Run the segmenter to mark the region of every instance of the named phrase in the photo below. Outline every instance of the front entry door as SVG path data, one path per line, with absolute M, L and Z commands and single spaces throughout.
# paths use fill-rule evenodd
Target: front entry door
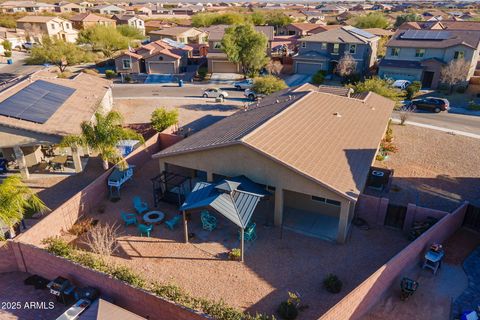
M 422 87 L 426 88 L 430 88 L 432 85 L 433 78 L 434 76 L 434 72 L 430 71 L 424 71 L 423 74 L 422 83 Z

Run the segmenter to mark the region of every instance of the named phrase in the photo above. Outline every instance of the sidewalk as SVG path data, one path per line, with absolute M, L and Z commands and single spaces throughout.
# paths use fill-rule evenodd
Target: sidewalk
M 458 135 L 465 136 L 473 138 L 480 139 L 480 134 L 476 134 L 463 131 L 445 128 L 440 127 L 421 123 L 410 121 L 405 121 L 405 125 L 410 125 L 431 129 L 449 133 L 453 135 Z M 396 123 L 400 123 L 400 119 L 392 118 L 392 122 Z

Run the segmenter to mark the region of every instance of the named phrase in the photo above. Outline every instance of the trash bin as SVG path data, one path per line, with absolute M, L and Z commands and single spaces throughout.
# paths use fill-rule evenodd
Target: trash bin
M 7 58 L 7 64 L 11 64 L 9 65 L 13 64 L 13 59 L 9 58 L 8 60 Z
M 178 83 L 179 87 L 183 87 L 183 80 L 179 80 Z

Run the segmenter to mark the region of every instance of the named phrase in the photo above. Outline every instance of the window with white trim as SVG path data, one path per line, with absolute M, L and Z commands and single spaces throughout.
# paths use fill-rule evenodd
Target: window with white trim
M 391 48 L 390 55 L 393 56 L 399 56 L 400 50 L 400 48 Z
M 339 50 L 339 45 L 338 43 L 334 43 L 333 46 L 333 47 L 332 53 L 334 54 L 338 54 Z
M 327 43 L 321 43 L 321 48 L 322 50 L 326 50 L 327 46 Z
M 425 49 L 416 49 L 415 53 L 415 57 L 424 57 L 425 51 Z
M 130 69 L 131 67 L 131 60 L 129 59 L 123 59 L 122 61 L 123 69 Z
M 321 197 L 311 195 L 311 200 L 314 201 L 319 202 L 331 205 L 340 207 L 341 206 L 341 202 L 334 200 Z
M 349 53 L 351 54 L 355 54 L 356 52 L 356 44 L 350 44 L 349 49 Z
M 464 51 L 455 51 L 454 54 L 454 59 L 456 60 L 460 59 L 464 59 L 465 53 Z

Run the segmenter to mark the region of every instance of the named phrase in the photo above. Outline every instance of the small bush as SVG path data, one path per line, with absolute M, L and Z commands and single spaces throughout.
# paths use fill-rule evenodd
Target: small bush
M 413 81 L 406 89 L 406 97 L 409 101 L 410 100 L 415 97 L 416 93 L 417 93 L 420 91 L 421 87 L 421 82 L 419 81 Z
M 116 77 L 117 75 L 115 71 L 113 70 L 106 70 L 105 73 L 106 78 L 108 79 L 112 79 Z
M 164 108 L 158 108 L 153 111 L 153 112 L 151 116 L 151 123 L 153 128 L 159 132 L 163 131 L 169 127 L 178 123 L 178 111 L 179 110 L 175 109 L 168 111 Z
M 268 95 L 281 90 L 287 88 L 287 86 L 285 82 L 281 79 L 272 75 L 267 75 L 269 76 L 259 77 L 255 78 L 254 81 L 252 88 L 257 94 L 263 94 Z
M 132 80 L 131 76 L 129 75 L 125 75 L 124 77 L 124 81 L 127 82 L 131 82 Z
M 85 218 L 87 219 L 83 219 L 76 222 L 68 231 L 70 234 L 78 236 L 83 234 L 88 231 L 89 231 L 92 226 L 93 222 L 93 219 L 91 218 Z
M 70 258 L 72 257 L 74 252 L 74 248 L 64 240 L 59 237 L 50 237 L 48 238 L 43 240 L 42 243 L 47 245 L 46 250 L 53 254 L 61 257 Z
M 205 67 L 200 67 L 198 70 L 198 75 L 200 79 L 200 80 L 204 80 L 208 72 L 208 69 Z
M 125 266 L 115 266 L 109 273 L 114 277 L 118 279 L 126 282 L 132 285 L 137 287 L 142 288 L 144 287 L 146 283 L 145 280 L 135 273 L 129 268 Z
M 231 250 L 230 250 L 228 254 L 229 259 L 235 261 L 240 261 L 241 259 L 241 250 L 239 248 L 235 248 Z
M 474 111 L 480 111 L 480 104 L 475 103 L 473 100 L 471 101 L 470 101 L 468 105 L 468 109 Z
M 12 57 L 12 52 L 10 51 L 5 51 L 4 54 L 4 56 L 8 58 L 11 57 Z
M 319 85 L 323 83 L 325 79 L 326 72 L 323 70 L 318 70 L 312 77 L 312 82 L 313 84 L 317 84 Z
M 384 153 L 396 153 L 398 151 L 398 147 L 392 143 L 390 142 L 382 141 L 381 144 L 381 148 Z
M 330 274 L 324 279 L 323 284 L 324 286 L 327 291 L 333 293 L 338 293 L 341 291 L 343 283 L 342 285 L 342 283 L 337 276 L 333 274 Z
M 282 319 L 291 320 L 296 319 L 298 315 L 298 308 L 294 305 L 290 303 L 287 301 L 283 301 L 280 305 L 278 309 L 279 314 Z
M 464 86 L 460 86 L 456 89 L 457 93 L 463 94 L 464 93 L 465 93 L 467 88 Z
M 376 160 L 379 161 L 383 161 L 385 160 L 385 156 L 381 154 L 377 154 L 376 156 Z

